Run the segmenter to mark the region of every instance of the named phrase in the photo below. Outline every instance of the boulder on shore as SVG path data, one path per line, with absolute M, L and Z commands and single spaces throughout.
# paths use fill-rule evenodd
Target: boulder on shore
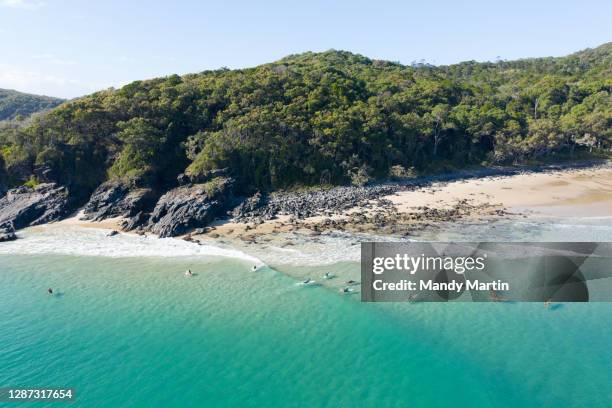
M 0 242 L 12 241 L 17 239 L 13 225 L 11 222 L 5 222 L 2 224 L 0 224 Z
M 230 200 L 233 179 L 229 178 L 219 177 L 208 183 L 177 187 L 164 194 L 157 203 L 149 219 L 148 229 L 160 237 L 170 237 L 185 233 L 192 229 L 206 226 L 216 217 L 224 213 L 227 209 L 227 204 Z
M 121 228 L 125 231 L 131 231 L 141 227 L 145 225 L 148 219 L 148 215 L 141 211 L 135 215 L 122 221 L 121 224 Z
M 265 204 L 265 200 L 262 194 L 258 191 L 252 196 L 245 199 L 235 208 L 230 212 L 230 215 L 235 218 L 239 218 L 248 214 L 252 214 L 257 210 L 263 205 Z
M 361 187 L 351 186 L 344 186 L 317 190 L 273 193 L 264 198 L 258 193 L 244 201 L 241 205 L 237 206 L 231 213 L 235 221 L 242 222 L 252 222 L 260 220 L 272 220 L 278 215 L 290 215 L 298 219 L 302 219 L 319 215 L 326 215 L 343 212 L 351 208 L 370 205 L 371 200 L 379 200 L 378 206 L 388 207 L 392 204 L 387 201 L 379 201 L 381 197 L 395 192 L 401 187 L 392 184 L 388 185 L 378 185 Z
M 71 209 L 71 205 L 67 188 L 53 183 L 47 183 L 33 187 L 23 186 L 9 190 L 0 200 L 0 225 L 10 223 L 14 229 L 19 229 L 27 227 L 56 221 L 67 215 Z
M 135 228 L 145 221 L 142 217 L 142 212 L 148 210 L 153 207 L 156 197 L 155 192 L 149 188 L 142 188 L 134 187 L 124 183 L 116 181 L 109 181 L 100 185 L 94 192 L 85 206 L 83 219 L 87 220 L 98 221 L 108 218 L 117 217 L 135 218 L 134 222 L 130 223 L 130 230 Z

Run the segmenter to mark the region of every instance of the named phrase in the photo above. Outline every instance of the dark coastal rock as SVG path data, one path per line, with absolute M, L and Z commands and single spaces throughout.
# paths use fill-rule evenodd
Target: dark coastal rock
M 1 232 L 0 230 L 0 242 L 5 242 L 15 240 L 18 238 L 14 232 Z
M 129 218 L 137 216 L 140 213 L 153 207 L 157 197 L 154 191 L 149 188 L 140 188 L 131 186 L 124 183 L 114 181 L 110 181 L 102 184 L 94 191 L 84 209 L 84 215 L 82 219 L 96 221 L 119 216 Z
M 15 233 L 15 229 L 11 221 L 7 221 L 1 224 L 0 225 L 0 242 L 12 241 L 17 239 L 17 237 Z
M 56 221 L 67 215 L 71 209 L 71 205 L 67 188 L 53 183 L 41 184 L 33 188 L 24 186 L 9 190 L 0 200 L 0 226 L 8 222 L 12 224 L 13 228 L 17 229 Z
M 121 226 L 125 231 L 131 231 L 141 227 L 145 225 L 148 219 L 148 215 L 141 211 L 135 215 L 122 221 Z
M 42 165 L 37 165 L 34 169 L 34 173 L 38 181 L 45 183 L 50 183 L 57 179 L 57 176 L 49 165 L 44 164 Z
M 290 215 L 295 219 L 302 219 L 319 215 L 329 215 L 335 213 L 339 213 L 358 206 L 369 207 L 369 201 L 378 200 L 377 205 L 387 207 L 393 205 L 389 200 L 380 200 L 380 197 L 392 194 L 400 189 L 400 185 L 383 185 L 367 186 L 359 187 L 349 186 L 302 192 L 283 192 L 275 193 L 266 198 L 257 195 L 250 198 L 234 209 L 231 214 L 237 222 L 255 222 L 274 219 L 278 215 Z
M 183 173 L 182 173 L 177 176 L 177 181 L 179 185 L 185 185 L 191 183 L 189 176 Z
M 2 198 L 6 193 L 8 189 L 4 185 L 0 184 L 0 198 Z
M 256 194 L 246 199 L 229 213 L 235 218 L 238 218 L 247 216 L 252 214 L 262 206 L 265 202 L 263 195 L 259 191 Z
M 167 192 L 158 201 L 149 219 L 148 229 L 161 237 L 169 237 L 179 235 L 193 229 L 205 226 L 216 217 L 224 213 L 231 196 L 231 188 L 234 180 L 227 178 L 217 179 L 215 187 L 211 188 L 210 184 L 199 184 L 178 187 Z

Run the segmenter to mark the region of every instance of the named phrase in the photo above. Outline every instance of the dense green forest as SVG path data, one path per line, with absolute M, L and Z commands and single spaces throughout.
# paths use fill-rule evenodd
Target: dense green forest
M 402 176 L 474 165 L 508 164 L 570 157 L 587 153 L 608 154 L 612 145 L 611 132 L 612 42 L 564 57 L 480 63 L 471 61 L 449 66 L 410 65 L 372 59 L 342 51 L 293 55 L 276 62 L 243 70 L 218 70 L 134 82 L 118 90 L 110 89 L 69 101 L 24 125 L 13 124 L 0 130 L 0 176 L 5 184 L 14 185 L 54 180 L 87 195 L 104 180 L 115 179 L 133 184 L 171 188 L 180 172 L 196 179 L 211 170 L 228 168 L 242 191 L 284 189 L 300 185 L 362 183 L 379 178 Z
M 37 95 L 28 94 L 6 89 L 0 89 L 0 121 L 19 119 L 27 117 L 35 113 L 53 108 L 65 101 L 63 99 Z

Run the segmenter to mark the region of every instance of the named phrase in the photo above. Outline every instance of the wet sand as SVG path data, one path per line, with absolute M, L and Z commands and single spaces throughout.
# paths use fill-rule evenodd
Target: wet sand
M 99 221 L 92 221 L 80 219 L 83 217 L 83 211 L 79 211 L 76 215 L 60 221 L 55 224 L 61 225 L 72 226 L 78 226 L 88 228 L 95 228 L 115 230 L 121 230 L 120 224 L 125 219 L 122 217 L 118 217 L 110 218 Z

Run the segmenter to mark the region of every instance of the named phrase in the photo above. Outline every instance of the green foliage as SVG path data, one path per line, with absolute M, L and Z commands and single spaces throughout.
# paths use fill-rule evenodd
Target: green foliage
M 90 191 L 109 177 L 159 187 L 172 186 L 180 172 L 197 177 L 215 169 L 228 168 L 242 191 L 283 189 L 298 186 L 346 183 L 362 184 L 378 177 L 399 177 L 482 164 L 524 162 L 586 154 L 609 154 L 612 143 L 611 126 L 612 44 L 562 57 L 480 63 L 472 62 L 436 67 L 422 64 L 411 66 L 376 60 L 341 51 L 293 55 L 276 62 L 245 70 L 220 70 L 134 82 L 118 90 L 106 90 L 65 103 L 25 125 L 8 124 L 0 127 L 0 146 L 7 176 L 14 185 L 28 181 L 36 166 L 49 166 L 58 181 Z
M 18 119 L 16 120 L 21 120 L 34 113 L 54 108 L 65 101 L 58 98 L 28 94 L 10 90 L 0 89 L 0 121 Z
M 201 185 L 204 190 L 209 197 L 214 197 L 226 190 L 224 188 L 230 180 L 226 177 L 216 177 Z
M 35 177 L 31 177 L 28 181 L 23 184 L 25 186 L 33 188 L 40 184 L 40 183 Z
M 371 173 L 371 169 L 365 165 L 363 165 L 360 167 L 351 169 L 348 173 L 350 177 L 351 184 L 357 186 L 362 186 L 368 183 L 372 179 L 370 173 Z
M 119 131 L 116 136 L 121 143 L 121 149 L 113 164 L 108 171 L 111 178 L 127 181 L 133 181 L 137 183 L 149 177 L 159 163 L 163 161 L 163 158 L 159 157 L 164 140 L 163 133 L 157 129 L 149 122 L 143 118 L 137 117 L 124 122 L 118 122 L 117 125 Z
M 393 180 L 404 180 L 409 179 L 416 178 L 418 174 L 414 168 L 406 168 L 400 165 L 395 165 L 390 167 L 388 177 Z

